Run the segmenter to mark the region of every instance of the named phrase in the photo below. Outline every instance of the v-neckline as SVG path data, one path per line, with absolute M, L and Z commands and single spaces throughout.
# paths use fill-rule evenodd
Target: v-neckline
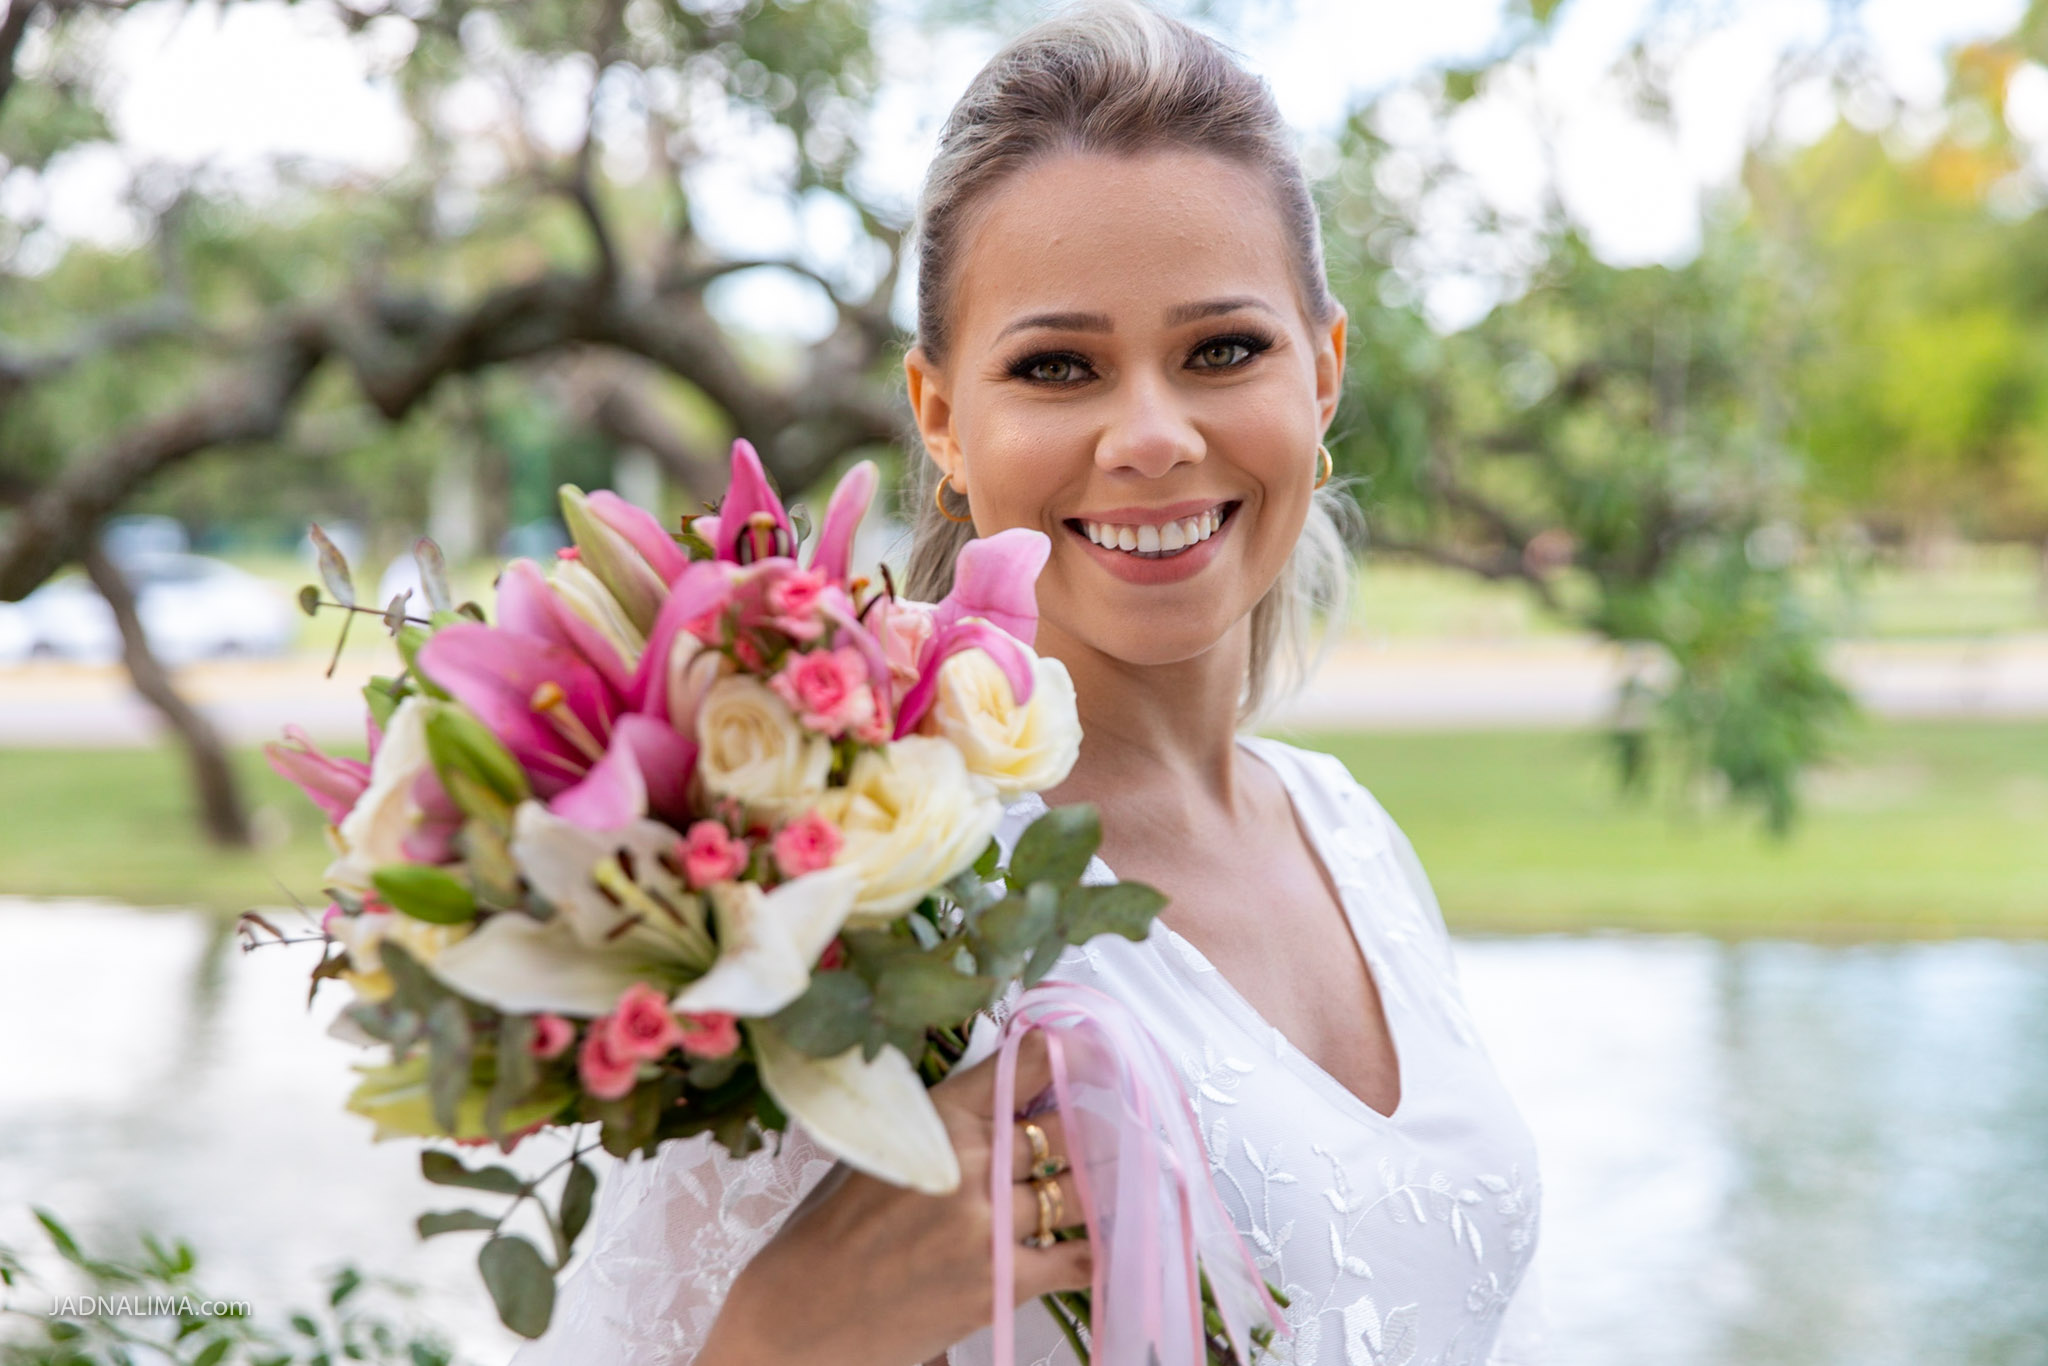
M 1383 1124 L 1397 1124 L 1410 1108 L 1410 1049 L 1405 1045 L 1396 1010 L 1382 986 L 1387 979 L 1384 956 L 1370 943 L 1359 910 L 1352 904 L 1351 887 L 1338 877 L 1315 824 L 1307 815 L 1288 771 L 1293 765 L 1267 756 L 1253 741 L 1261 737 L 1238 735 L 1238 746 L 1266 765 L 1280 781 L 1294 819 L 1327 882 L 1336 892 L 1339 906 L 1373 988 L 1396 1063 L 1397 1098 L 1393 1111 L 1381 1113 L 1339 1080 L 1273 1024 L 1244 996 L 1200 949 L 1164 921 L 1155 919 L 1153 926 L 1171 940 L 1184 964 L 1213 980 L 1221 995 L 1235 1006 L 1262 1035 L 1282 1045 L 1272 1051 L 1314 1085 L 1333 1094 L 1340 1102 Z M 1113 881 L 1117 875 L 1098 854 L 1091 862 Z

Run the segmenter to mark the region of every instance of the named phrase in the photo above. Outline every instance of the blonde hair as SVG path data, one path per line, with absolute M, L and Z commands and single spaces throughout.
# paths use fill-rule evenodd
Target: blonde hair
M 1281 214 L 1303 311 L 1320 324 L 1335 320 L 1338 306 L 1328 287 L 1316 207 L 1287 127 L 1265 82 L 1242 66 L 1224 45 L 1134 0 L 1088 0 L 1024 32 L 984 65 L 949 115 L 920 197 L 914 234 L 918 264 L 918 344 L 935 365 L 944 365 L 964 232 L 973 208 L 1004 180 L 1045 157 L 1068 152 L 1127 154 L 1170 148 L 1213 153 L 1264 173 Z M 1349 545 L 1361 532 L 1361 517 L 1344 480 L 1333 479 L 1315 493 L 1300 539 L 1280 577 L 1252 610 L 1251 656 L 1239 709 L 1240 725 L 1248 724 L 1306 683 L 1347 609 L 1351 574 Z M 975 535 L 972 525 L 942 517 L 935 503 L 941 470 L 928 458 L 916 462 L 908 493 L 913 531 L 904 587 L 910 597 L 933 601 L 949 591 L 956 552 Z M 1319 611 L 1327 628 L 1314 630 Z

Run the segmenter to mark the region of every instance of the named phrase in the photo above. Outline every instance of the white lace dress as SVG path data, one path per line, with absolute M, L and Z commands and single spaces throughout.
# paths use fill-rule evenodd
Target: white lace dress
M 1470 1025 L 1438 904 L 1410 844 L 1381 806 L 1335 758 L 1255 735 L 1239 743 L 1275 768 L 1334 883 L 1378 986 L 1399 1061 L 1400 1101 L 1391 1117 L 1373 1111 L 1271 1027 L 1191 944 L 1160 922 L 1142 943 L 1106 937 L 1066 953 L 1052 975 L 1105 989 L 1132 1005 L 1180 1065 L 1224 1202 L 1269 1282 L 1286 1292 L 1292 1336 L 1277 1339 L 1271 1361 L 1299 1366 L 1522 1366 L 1542 1360 L 1541 1312 L 1529 1266 L 1536 1244 L 1541 1192 L 1534 1144 Z M 657 1160 L 609 1164 L 585 1259 L 564 1284 L 550 1333 L 514 1356 L 512 1366 L 689 1366 L 736 1274 L 832 1163 L 797 1131 L 781 1145 L 736 1163 L 707 1139 L 666 1147 Z M 1048 1315 L 1034 1301 L 1019 1312 L 1017 1362 L 1049 1366 L 1074 1360 Z M 1045 804 L 1031 795 L 1010 806 L 998 835 L 1005 852 Z M 986 1329 L 952 1347 L 951 1366 L 985 1366 L 992 1358 Z M 1084 880 L 1113 879 L 1099 858 Z M 984 1030 L 968 1062 L 986 1050 L 994 1031 Z

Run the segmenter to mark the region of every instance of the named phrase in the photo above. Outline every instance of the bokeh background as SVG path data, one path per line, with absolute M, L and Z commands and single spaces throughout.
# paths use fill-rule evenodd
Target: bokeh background
M 1560 1366 L 1917 1366 L 2048 1362 L 2048 223 L 2048 4 L 2023 0 L 1168 0 L 1263 71 L 1300 135 L 1355 344 L 1332 447 L 1367 515 L 1356 605 L 1315 682 L 1268 729 L 1340 755 L 1415 839 L 1457 934 L 1467 994 L 1545 1149 L 1542 1269 Z M 435 1203 L 411 1152 L 340 1112 L 350 1054 L 305 1007 L 302 950 L 236 953 L 235 915 L 317 894 L 320 817 L 265 769 L 256 746 L 289 722 L 360 753 L 359 685 L 393 658 L 379 623 L 297 614 L 315 520 L 350 554 L 362 600 L 379 606 L 417 581 L 409 547 L 431 534 L 465 595 L 487 602 L 494 563 L 560 545 L 556 485 L 609 486 L 672 517 L 716 494 L 725 444 L 744 434 L 799 500 L 864 456 L 902 470 L 901 360 L 915 282 L 904 233 L 939 120 L 982 59 L 1045 7 L 1007 0 L 9 0 L 0 16 L 0 1246 L 0 1362 L 95 1360 L 47 1342 L 51 1289 L 192 1281 L 274 1323 L 293 1359 L 439 1360 L 425 1335 L 482 1364 L 508 1355 L 459 1234 L 419 1245 L 410 1218 Z M 904 522 L 874 516 L 861 554 L 902 562 Z M 365 1287 L 329 1303 L 345 1263 Z M 30 1210 L 72 1229 L 71 1256 Z

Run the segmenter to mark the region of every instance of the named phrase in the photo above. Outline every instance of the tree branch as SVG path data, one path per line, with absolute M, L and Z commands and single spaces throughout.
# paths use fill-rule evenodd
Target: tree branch
M 1519 581 L 1528 585 L 1545 607 L 1563 614 L 1563 605 L 1546 579 L 1530 570 L 1519 554 L 1504 552 L 1488 557 L 1446 544 L 1395 537 L 1375 531 L 1369 539 L 1369 548 L 1458 570 L 1496 581 Z
M 13 85 L 15 76 L 15 60 L 33 14 L 40 6 L 40 0 L 11 0 L 4 18 L 0 18 L 0 108 L 4 106 Z

